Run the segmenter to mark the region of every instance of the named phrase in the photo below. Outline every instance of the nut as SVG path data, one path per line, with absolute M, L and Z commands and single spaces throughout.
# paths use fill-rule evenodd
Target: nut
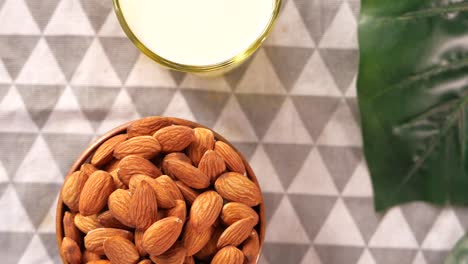
M 91 164 L 95 166 L 101 166 L 109 162 L 113 159 L 113 153 L 116 146 L 127 139 L 127 135 L 125 134 L 121 134 L 115 136 L 111 138 L 106 141 L 101 145 L 98 148 L 95 152 L 91 160 Z
M 226 169 L 226 165 L 222 157 L 214 151 L 212 150 L 207 150 L 201 159 L 200 164 L 199 162 L 198 168 L 209 177 L 210 177 L 211 182 L 214 183 L 219 175 L 221 175 Z
M 194 138 L 187 150 L 188 156 L 197 167 L 201 159 L 207 150 L 213 150 L 215 142 L 214 136 L 212 131 L 208 129 L 204 128 L 194 128 Z
M 85 184 L 88 179 L 87 175 L 81 171 L 76 171 L 67 177 L 64 183 L 62 188 L 61 195 L 63 201 L 68 207 L 72 212 L 77 212 L 79 209 L 79 202 L 82 191 Z
M 187 256 L 191 256 L 194 255 L 202 249 L 209 241 L 214 231 L 214 227 L 210 227 L 202 231 L 197 231 L 193 226 L 190 221 L 189 221 L 185 228 L 185 229 L 182 240 L 183 244 L 187 251 Z
M 252 230 L 255 225 L 255 220 L 252 218 L 247 218 L 238 221 L 227 228 L 221 235 L 218 241 L 217 246 L 219 249 L 228 246 L 237 246 L 241 244 L 251 234 Z
M 133 234 L 126 230 L 110 228 L 99 228 L 91 231 L 85 236 L 84 241 L 85 247 L 86 249 L 99 255 L 103 255 L 105 254 L 103 245 L 105 240 L 111 237 L 118 236 L 129 240 L 133 240 Z
M 202 189 L 207 188 L 210 184 L 210 178 L 205 174 L 197 168 L 185 162 L 179 160 L 172 159 L 165 161 L 167 170 L 165 172 L 169 175 L 174 177 L 185 183 L 187 185 L 193 188 L 198 189 Z
M 176 243 L 173 247 L 163 254 L 158 256 L 150 256 L 151 260 L 156 263 L 159 264 L 183 264 L 186 256 L 186 249 L 182 246 L 180 244 Z
M 73 264 L 80 264 L 81 262 L 82 255 L 79 247 L 75 241 L 67 237 L 64 237 L 62 241 L 60 252 L 64 259 L 66 259 L 68 263 Z
M 262 196 L 260 190 L 257 185 L 250 180 L 246 177 L 238 173 L 233 172 L 225 173 L 218 178 L 215 183 L 215 188 L 218 193 L 225 199 L 229 201 L 244 203 L 245 204 L 252 207 L 257 205 L 262 202 Z
M 149 183 L 147 183 L 144 179 L 136 189 L 135 192 L 131 198 L 129 206 L 129 216 L 134 226 L 138 229 L 145 229 L 152 225 L 158 218 L 158 210 L 156 193 Z
M 160 170 L 149 161 L 139 156 L 132 155 L 123 158 L 119 164 L 119 168 L 118 172 L 119 178 L 124 184 L 128 186 L 130 181 L 130 178 L 136 175 L 144 175 L 148 176 L 152 178 L 156 178 L 162 174 Z
M 258 254 L 259 256 L 260 246 L 259 237 L 256 231 L 252 229 L 252 232 L 244 243 L 242 247 L 242 251 L 247 260 L 247 264 L 255 264 L 257 260 Z
M 143 247 L 149 255 L 157 256 L 162 254 L 172 247 L 181 233 L 183 225 L 183 221 L 176 217 L 171 216 L 160 220 L 156 222 L 152 225 L 144 232 L 143 239 Z
M 241 157 L 239 155 L 234 149 L 227 144 L 223 142 L 219 141 L 215 142 L 215 146 L 214 150 L 224 159 L 229 170 L 243 174 L 245 173 L 245 167 Z
M 186 126 L 176 125 L 171 126 L 165 127 L 155 132 L 154 136 L 161 145 L 162 152 L 168 153 L 171 152 L 176 152 L 181 151 L 191 144 L 193 140 L 194 136 L 194 130 Z
M 128 240 L 122 237 L 118 236 L 114 236 L 107 239 L 103 242 L 104 251 L 107 257 L 112 263 L 119 264 L 136 264 L 140 257 L 136 248 L 134 244 Z
M 223 199 L 219 194 L 214 191 L 208 191 L 199 195 L 195 200 L 192 205 L 190 212 L 190 220 L 192 225 L 195 230 L 199 231 L 203 231 L 207 229 L 214 224 L 218 217 L 221 211 L 223 204 Z
M 113 153 L 115 158 L 120 159 L 130 155 L 134 155 L 142 157 L 146 159 L 150 159 L 157 155 L 161 150 L 161 146 L 158 141 L 154 138 L 150 136 L 137 136 L 139 137 L 134 137 L 120 143 L 116 146 Z
M 90 231 L 95 229 L 103 227 L 99 222 L 97 216 L 98 215 L 84 216 L 80 214 L 77 214 L 74 219 L 74 223 L 77 228 L 82 232 L 86 234 Z
M 259 218 L 257 213 L 250 207 L 244 204 L 236 202 L 230 202 L 226 204 L 225 204 L 221 212 L 221 219 L 225 225 L 229 226 L 241 219 L 248 218 L 250 217 L 254 219 L 255 225 L 258 223 Z
M 211 263 L 212 264 L 242 264 L 244 260 L 244 256 L 242 252 L 243 251 L 241 251 L 235 247 L 231 246 L 227 246 L 218 251 L 218 252 L 214 257 Z
M 131 198 L 131 194 L 128 190 L 118 189 L 113 192 L 109 197 L 108 204 L 109 210 L 114 217 L 120 222 L 126 226 L 133 227 L 133 222 L 129 215 L 129 211 Z
M 114 182 L 112 176 L 108 173 L 104 171 L 95 171 L 89 178 L 86 182 L 82 190 L 79 201 L 79 211 L 83 216 L 87 216 L 99 213 L 105 206 L 107 202 L 109 195 L 113 192 L 115 187 Z
M 153 117 L 148 117 L 137 120 L 132 122 L 132 123 L 127 129 L 127 133 L 129 138 L 137 137 L 138 136 L 153 135 L 155 132 L 164 127 L 171 125 L 171 121 L 168 118 L 155 116 Z

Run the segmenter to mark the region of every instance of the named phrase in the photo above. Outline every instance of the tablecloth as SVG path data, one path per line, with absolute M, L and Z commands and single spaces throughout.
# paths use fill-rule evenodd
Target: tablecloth
M 89 142 L 106 131 L 124 122 L 148 115 L 165 115 L 190 119 L 211 127 L 233 142 L 249 159 L 259 179 L 264 193 L 268 221 L 266 240 L 260 264 L 368 264 L 377 263 L 440 264 L 448 251 L 463 234 L 468 226 L 468 213 L 466 209 L 449 207 L 441 208 L 421 203 L 414 203 L 394 208 L 383 214 L 374 213 L 371 184 L 362 152 L 355 84 L 358 61 L 358 48 L 356 35 L 359 0 L 286 0 L 272 36 L 250 61 L 230 74 L 214 79 L 207 79 L 163 69 L 138 52 L 121 31 L 109 0 L 0 0 L 0 263 L 60 263 L 56 247 L 54 219 L 57 194 L 69 167 Z

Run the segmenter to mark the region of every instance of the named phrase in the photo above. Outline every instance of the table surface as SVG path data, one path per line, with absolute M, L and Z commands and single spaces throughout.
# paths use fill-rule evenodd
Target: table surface
M 175 116 L 196 121 L 212 128 L 233 142 L 249 159 L 259 178 L 264 193 L 268 219 L 266 242 L 260 264 L 328 264 L 357 263 L 440 264 L 447 253 L 468 226 L 468 211 L 460 208 L 438 208 L 427 204 L 415 203 L 392 209 L 385 214 L 376 214 L 373 209 L 371 185 L 363 156 L 356 102 L 355 82 L 358 59 L 356 32 L 359 0 L 287 0 L 273 34 L 251 60 L 239 69 L 221 78 L 206 79 L 162 69 L 140 54 L 124 36 L 112 11 L 110 0 L 0 0 L 0 161 L 0 255 L 3 263 L 59 263 L 55 240 L 54 214 L 57 194 L 67 170 L 77 156 L 93 138 L 126 121 L 149 115 Z

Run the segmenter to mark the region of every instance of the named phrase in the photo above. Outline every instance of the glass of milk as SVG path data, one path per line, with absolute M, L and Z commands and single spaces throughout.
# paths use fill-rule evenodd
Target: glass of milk
M 175 70 L 200 74 L 215 75 L 224 73 L 239 65 L 257 50 L 270 32 L 278 15 L 282 0 L 114 0 L 114 6 L 119 20 L 125 32 L 131 41 L 145 54 L 157 62 L 168 68 Z

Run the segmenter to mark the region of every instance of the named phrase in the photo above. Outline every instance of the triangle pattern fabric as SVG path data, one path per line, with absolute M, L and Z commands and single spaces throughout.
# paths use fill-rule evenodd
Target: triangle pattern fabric
M 126 87 L 127 91 L 131 98 L 135 107 L 138 112 L 142 117 L 147 116 L 158 115 L 162 115 L 173 97 L 175 93 L 174 89 L 160 88 L 154 89 L 156 88 L 132 87 Z
M 451 250 L 455 245 L 458 240 L 463 236 L 464 232 L 463 226 L 460 223 L 452 208 L 445 208 L 441 213 L 428 233 L 422 244 L 422 249 L 433 250 Z
M 411 263 L 414 264 L 427 264 L 427 263 L 422 253 L 420 252 L 418 252 L 413 262 Z M 440 263 L 442 263 L 441 261 Z
M 60 67 L 67 80 L 70 80 L 74 73 L 78 65 L 82 60 L 85 53 L 88 49 L 92 42 L 92 37 L 86 36 L 46 36 L 46 40 Z M 71 49 L 74 52 L 70 52 Z
M 231 142 L 234 147 L 241 153 L 243 154 L 246 159 L 246 160 L 250 160 L 252 156 L 258 145 L 258 143 L 254 142 Z
M 197 121 L 194 116 L 185 99 L 179 91 L 177 91 L 173 97 L 171 101 L 167 107 L 165 113 L 164 111 L 163 116 L 167 116 L 180 118 L 189 120 L 193 121 Z
M 342 246 L 320 245 L 316 245 L 315 248 L 322 262 L 322 263 L 331 264 L 352 263 L 356 263 L 362 253 L 363 249 L 362 247 Z
M 184 80 L 186 75 L 188 75 L 184 72 L 181 72 L 173 70 L 170 70 L 170 73 L 175 81 L 177 85 L 181 85 L 179 84 Z
M 263 253 L 268 261 L 271 263 L 300 263 L 305 254 L 306 254 L 309 247 L 307 244 L 302 244 L 280 243 L 266 243 L 263 248 Z
M 327 166 L 328 170 L 333 178 L 339 190 L 342 191 L 352 175 L 355 170 L 357 166 L 362 160 L 362 154 L 360 149 L 352 147 L 342 147 L 324 146 L 320 146 L 319 150 L 326 166 Z M 340 166 L 336 166 L 339 162 Z
M 372 236 L 375 232 L 383 216 L 379 214 L 374 211 L 373 202 L 372 198 L 344 198 L 344 202 L 354 220 L 366 242 L 368 242 Z
M 311 246 L 309 250 L 303 258 L 301 264 L 308 264 L 312 263 L 317 264 L 322 264 L 322 263 L 319 258 L 313 246 Z
M 293 143 L 301 144 L 302 143 L 312 143 L 313 141 L 299 116 L 295 107 L 290 98 L 287 98 L 284 102 L 281 108 L 269 127 L 263 140 L 265 142 Z
M 372 197 L 373 193 L 372 185 L 370 175 L 364 158 L 359 164 L 346 185 L 343 191 L 343 196 L 352 197 Z
M 358 50 L 330 49 L 319 49 L 321 55 L 324 61 L 331 73 L 334 79 L 340 90 L 344 92 L 351 84 L 356 73 L 358 66 Z
M 357 264 L 377 264 L 373 258 L 371 254 L 368 250 L 369 249 L 365 249 L 359 260 L 358 260 Z
M 337 198 L 332 196 L 319 196 L 311 195 L 293 194 L 289 194 L 289 198 L 304 228 L 307 232 L 312 241 L 317 235 L 331 211 L 333 207 L 336 202 Z
M 112 6 L 108 3 L 100 0 L 81 0 L 81 2 L 83 9 L 87 15 L 88 18 L 91 23 L 91 24 L 96 32 L 100 29 L 108 15 L 111 11 L 112 10 Z
M 25 0 L 26 3 L 30 11 L 32 16 L 36 22 L 38 26 L 43 30 L 48 23 L 58 4 L 60 0 L 43 0 L 39 1 L 35 0 Z
M 275 232 L 267 232 L 265 240 L 267 242 L 285 243 L 306 244 L 310 243 L 309 239 L 290 202 L 287 196 L 284 196 L 283 199 L 268 224 L 268 230 L 275 230 Z M 284 228 L 286 226 L 289 228 Z
M 347 0 L 348 4 L 349 3 L 355 17 L 356 18 L 360 17 L 359 16 L 360 8 L 360 0 Z
M 5 232 L 0 231 L 0 256 L 2 256 L 2 263 L 7 264 L 17 264 L 31 240 L 33 233 L 29 232 L 13 232 L 9 231 Z
M 288 47 L 265 47 L 265 51 L 267 55 L 272 63 L 284 87 L 290 92 L 299 76 L 303 68 L 312 54 L 314 50 L 310 48 Z
M 9 150 L 8 152 L 0 152 L 0 160 L 3 164 L 4 168 L 11 178 L 15 174 L 18 167 L 23 161 L 25 156 L 29 151 L 37 135 L 32 133 L 8 133 L 2 132 L 0 135 L 0 149 Z
M 54 13 L 44 31 L 45 34 L 50 35 L 94 35 L 94 31 L 87 17 L 82 8 L 81 3 L 77 0 L 69 0 L 67 1 L 61 1 L 56 8 Z
M 283 192 L 284 190 L 280 180 L 273 166 L 262 145 L 259 145 L 253 156 L 249 162 L 253 170 L 256 174 L 260 185 L 262 189 L 262 191 L 267 192 Z
M 264 192 L 263 192 L 265 207 L 265 212 L 267 223 L 267 225 L 270 221 L 275 212 L 276 212 L 279 205 L 282 200 L 284 195 L 282 193 Z
M 18 264 L 29 264 L 34 263 L 49 264 L 53 264 L 52 260 L 49 257 L 45 248 L 40 239 L 37 235 L 34 235 L 31 240 L 31 241 L 24 252 L 22 257 L 21 258 L 18 262 Z
M 9 182 L 9 179 L 8 174 L 1 161 L 0 162 L 0 185 L 1 183 L 3 187 L 0 188 L 0 198 L 3 193 L 5 185 L 2 184 Z
M 59 184 L 63 182 L 63 176 L 54 159 L 46 143 L 40 134 L 36 139 L 29 152 L 25 156 L 24 160 L 19 167 L 15 175 L 14 180 L 16 182 L 22 182 L 55 183 Z M 37 168 L 42 168 L 40 167 L 47 163 L 47 174 Z
M 228 100 L 218 119 L 213 128 L 213 130 L 221 134 L 230 141 L 239 142 L 256 142 L 257 138 L 251 124 L 242 110 L 235 96 L 231 96 Z
M 293 181 L 289 187 L 288 192 L 289 193 L 313 194 L 314 195 L 327 195 L 334 196 L 339 194 L 339 193 L 330 175 L 323 162 L 322 157 L 315 147 L 308 155 L 307 159 L 303 163 L 302 167 Z
M 285 189 L 288 189 L 297 174 L 301 168 L 303 163 L 310 151 L 312 147 L 311 145 L 287 144 L 273 144 L 269 143 L 264 145 L 265 150 L 269 157 Z
M 181 90 L 181 92 L 196 119 L 198 123 L 202 124 L 208 127 L 212 127 L 215 123 L 217 119 L 227 102 L 229 97 L 229 93 L 221 92 L 193 90 Z
M 427 250 L 423 250 L 423 254 L 426 260 L 427 264 L 436 264 L 443 263 L 449 254 L 449 251 L 438 251 L 440 250 L 435 251 Z
M 242 68 L 237 71 L 240 76 L 242 72 L 242 77 L 240 77 L 235 91 L 238 93 L 245 93 L 268 94 L 285 94 L 286 92 L 273 66 L 264 49 L 260 49 L 246 66 Z M 232 75 L 228 75 L 228 81 L 230 78 L 229 76 L 236 77 Z M 234 84 L 234 79 L 230 81 Z
M 58 252 L 56 238 L 54 233 L 50 234 L 46 233 L 48 234 L 39 234 L 39 236 L 50 258 L 52 259 L 53 263 L 61 263 L 61 259 Z
M 260 48 L 257 52 L 240 65 L 224 75 L 224 77 L 229 84 L 232 90 L 233 89 L 234 89 L 242 78 L 246 72 L 254 58 L 256 58 L 258 53 L 262 52 L 264 53 L 264 51 Z M 263 54 L 263 57 L 267 55 Z M 271 70 L 271 65 L 270 68 Z M 256 69 L 251 69 L 254 70 Z
M 364 246 L 365 244 L 364 240 L 359 230 L 349 212 L 346 206 L 340 198 L 338 200 L 324 224 L 321 229 L 314 241 L 315 244 L 350 246 Z
M 36 228 L 40 225 L 48 210 L 54 202 L 58 192 L 59 192 L 61 185 L 54 183 L 15 183 L 14 185 L 18 195 L 22 203 L 32 222 Z
M 0 35 L 0 57 L 3 61 L 3 63 L 11 78 L 15 79 L 22 68 L 24 64 L 29 57 L 33 49 L 36 45 L 40 37 L 34 36 L 21 36 L 17 35 L 3 36 Z
M 371 248 L 370 251 L 378 264 L 411 264 L 417 253 L 417 251 L 416 250 L 408 249 L 386 249 L 388 248 L 383 249 Z
M 27 60 L 16 81 L 17 83 L 28 84 L 50 84 L 52 85 L 65 84 L 66 80 L 54 56 L 51 52 L 46 41 L 43 39 L 41 39 L 36 46 L 28 60 Z M 47 64 L 47 67 L 42 66 Z
M 312 48 L 315 46 L 314 42 L 311 38 L 297 9 L 294 1 L 288 1 L 284 3 L 280 16 L 276 22 L 272 34 L 268 38 L 265 45 L 283 46 L 304 47 L 308 47 Z
M 40 225 L 37 229 L 38 232 L 45 233 L 55 233 L 56 231 L 55 223 L 56 215 L 56 207 L 58 199 L 60 195 L 60 191 L 56 197 L 46 215 L 43 219 Z
M 11 82 L 11 79 L 9 74 L 2 61 L 1 59 L 0 61 L 0 83 L 7 83 Z M 1 101 L 1 97 L 0 95 L 0 99 Z M 1 84 L 0 86 L 1 88 Z
M 21 203 L 15 190 L 11 184 L 4 192 L 3 196 L 0 199 L 0 216 L 2 220 L 2 225 L 0 225 L 0 240 L 3 235 L 2 232 L 33 232 L 34 228 L 25 209 Z
M 453 206 L 453 209 L 456 215 L 459 220 L 460 224 L 461 223 L 465 230 L 468 230 L 468 212 L 467 208 L 466 208 L 462 206 Z
M 399 207 L 394 207 L 387 212 L 376 231 L 372 237 L 369 243 L 370 247 L 379 248 L 408 248 L 406 249 L 418 248 L 418 243 L 411 230 Z M 376 257 L 377 263 L 380 263 L 378 259 Z M 400 228 L 395 229 L 396 225 Z
M 318 47 L 325 48 L 350 49 L 358 49 L 357 32 L 357 24 L 352 10 L 350 6 L 347 2 L 343 2 L 334 19 L 329 28 L 324 35 Z
M 15 87 L 11 87 L 8 92 L 0 103 L 0 123 L 3 131 L 14 132 L 34 132 L 38 130 L 37 127 L 31 119 L 23 103 L 20 95 Z
M 32 119 L 39 128 L 42 128 L 45 123 L 48 119 L 58 100 L 64 91 L 65 87 L 60 85 L 17 85 L 17 89 Z
M 319 52 L 315 51 L 304 67 L 293 88 L 292 89 L 291 93 L 297 95 L 304 95 L 327 96 L 341 96 L 341 92 L 338 88 L 332 76 L 327 67 L 324 63 Z
M 111 11 L 107 16 L 107 17 L 99 32 L 100 37 L 101 36 L 110 37 L 126 37 L 126 35 L 123 30 L 118 21 L 117 17 L 115 13 Z
M 140 54 L 137 48 L 131 43 L 129 39 L 125 38 L 115 37 L 101 37 L 100 41 L 104 50 L 106 53 L 109 60 L 114 68 L 120 79 L 123 83 L 127 78 L 129 73 L 132 69 Z
M 186 74 L 184 79 L 180 84 L 180 88 L 184 89 L 205 90 L 216 92 L 229 92 L 231 91 L 230 87 L 225 78 L 221 76 L 208 78 L 201 76 L 197 76 L 193 74 Z
M 153 61 L 143 54 L 141 54 L 135 64 L 128 77 L 126 81 L 126 85 L 131 86 L 166 87 L 168 88 L 175 87 L 176 84 L 168 70 L 158 65 Z
M 24 0 L 6 0 L 1 9 L 0 7 L 0 24 L 2 25 L 0 28 L 0 34 L 5 35 L 13 34 L 18 35 L 31 35 L 40 34 L 40 30 L 33 18 Z
M 421 202 L 415 202 L 407 204 L 400 206 L 400 207 L 413 233 L 420 244 L 421 244 L 426 236 L 433 225 L 435 221 L 440 214 L 441 210 L 440 208 L 430 204 Z
M 10 87 L 9 85 L 1 84 L 0 85 L 0 101 L 2 101 L 4 97 L 8 92 Z

